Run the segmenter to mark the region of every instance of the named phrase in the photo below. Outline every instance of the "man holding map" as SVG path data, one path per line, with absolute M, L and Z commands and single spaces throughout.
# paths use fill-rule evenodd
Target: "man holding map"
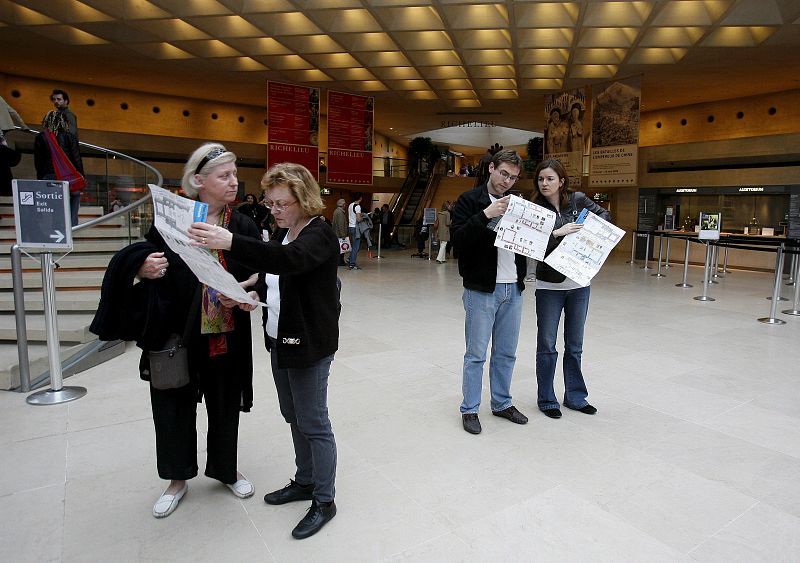
M 510 391 L 521 319 L 526 257 L 495 246 L 496 234 L 489 225 L 491 220 L 504 215 L 511 195 L 506 195 L 519 177 L 522 161 L 514 150 L 501 150 L 494 155 L 488 167 L 489 174 L 487 182 L 461 195 L 454 209 L 451 227 L 451 239 L 458 253 L 459 272 L 462 277 L 464 289 L 462 298 L 465 311 L 465 332 L 466 348 L 463 367 L 463 401 L 460 408 L 464 430 L 473 434 L 481 433 L 481 427 L 478 414 L 481 397 L 483 370 L 490 338 L 492 345 L 489 373 L 492 413 L 518 424 L 525 424 L 529 420 L 513 406 Z

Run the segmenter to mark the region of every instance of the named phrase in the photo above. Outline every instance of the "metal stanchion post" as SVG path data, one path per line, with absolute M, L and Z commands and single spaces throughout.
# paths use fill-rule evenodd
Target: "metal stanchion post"
M 710 280 L 711 254 L 711 246 L 708 241 L 705 241 L 706 247 L 706 252 L 704 270 L 703 287 L 703 291 L 702 295 L 694 297 L 693 300 L 704 301 L 714 301 L 716 300 L 708 295 L 708 288 Z
M 377 246 L 377 255 L 373 257 L 378 260 L 382 259 L 381 253 L 382 233 L 382 225 L 383 224 L 379 223 L 379 228 Z
M 661 234 L 658 235 L 659 240 L 659 244 L 658 265 L 656 274 L 651 274 L 651 276 L 656 277 L 665 277 L 665 275 L 661 273 L 662 256 L 663 244 L 663 238 Z
M 713 244 L 711 252 L 711 261 L 709 265 L 710 276 L 709 281 L 712 284 L 717 284 L 720 283 L 713 278 L 718 277 L 715 266 L 714 265 L 716 260 L 718 247 Z
M 87 391 L 84 387 L 64 387 L 63 382 L 59 349 L 58 324 L 53 274 L 54 266 L 51 252 L 41 254 L 41 263 L 44 311 L 50 372 L 50 389 L 37 392 L 30 395 L 26 399 L 29 404 L 36 405 L 44 405 L 59 404 L 77 399 L 85 395 Z
M 30 370 L 28 350 L 26 319 L 24 307 L 24 294 L 21 249 L 16 243 L 11 247 L 11 255 L 15 317 L 17 336 L 18 359 L 20 382 L 20 387 L 19 391 L 25 393 L 30 392 L 31 388 L 30 383 Z
M 776 259 L 776 265 L 775 276 L 776 280 L 783 280 L 783 260 L 779 267 Z M 766 297 L 767 300 L 786 301 L 789 299 L 780 295 L 780 291 L 778 291 L 776 299 L 774 291 L 772 295 Z M 778 253 L 781 254 L 782 258 L 785 258 L 783 245 L 782 243 L 778 249 Z
M 649 270 L 653 269 L 649 266 L 649 262 L 650 256 L 649 257 L 650 237 L 650 232 L 647 232 L 646 237 L 646 247 L 645 262 L 644 266 L 641 267 L 641 269 L 645 270 Z
M 432 240 L 433 236 L 432 229 L 432 224 L 429 228 L 428 247 L 428 260 L 430 261 L 432 258 Z
M 783 310 L 782 313 L 796 316 L 800 315 L 800 284 L 795 281 L 794 285 L 793 304 L 792 309 Z M 792 271 L 792 275 L 796 281 L 800 273 L 800 260 L 793 260 L 794 264 L 794 267 Z M 793 254 L 793 258 L 797 258 L 798 254 Z M 795 252 L 798 250 L 796 247 Z
M 667 240 L 666 253 L 664 269 L 669 269 L 670 267 L 670 247 L 671 237 L 667 235 Z
M 777 250 L 776 258 L 775 279 L 770 310 L 769 317 L 759 318 L 758 321 L 767 324 L 775 324 L 779 325 L 786 324 L 786 321 L 776 318 L 777 310 L 777 304 L 779 300 L 782 278 L 782 273 L 784 261 L 783 244 L 781 244 Z
M 719 246 L 715 245 L 713 258 L 714 260 L 714 271 L 713 278 L 725 278 L 724 271 L 720 273 L 719 267 L 720 257 Z
M 631 232 L 632 236 L 631 260 L 630 258 L 630 260 L 625 263 L 631 264 L 635 264 L 635 252 L 637 236 L 637 232 L 635 230 Z
M 726 245 L 724 252 L 723 269 L 724 274 L 730 273 L 730 271 L 728 268 L 728 259 L 729 249 Z
M 791 259 L 790 265 L 790 269 L 787 280 L 785 285 L 789 286 L 793 286 L 796 284 L 797 276 L 796 272 L 798 260 L 798 254 L 792 254 Z
M 684 242 L 686 242 L 685 251 L 684 264 L 683 279 L 682 283 L 676 284 L 676 287 L 689 288 L 694 287 L 690 284 L 688 284 L 688 272 L 689 258 L 690 240 L 687 236 Z

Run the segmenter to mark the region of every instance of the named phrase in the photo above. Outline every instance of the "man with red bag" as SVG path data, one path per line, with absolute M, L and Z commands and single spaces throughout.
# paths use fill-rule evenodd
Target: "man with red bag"
M 70 126 L 63 112 L 53 110 L 46 115 L 42 123 L 44 130 L 34 138 L 34 162 L 37 173 L 37 179 L 69 181 L 70 187 L 70 205 L 72 225 L 78 225 L 78 213 L 82 191 L 86 184 L 84 176 L 83 167 L 77 138 L 70 130 Z

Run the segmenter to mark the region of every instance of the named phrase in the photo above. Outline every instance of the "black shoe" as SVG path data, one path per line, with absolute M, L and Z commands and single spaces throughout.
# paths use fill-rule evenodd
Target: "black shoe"
M 548 409 L 542 409 L 542 412 L 547 416 L 554 419 L 562 418 L 562 414 L 559 408 L 550 408 Z
M 514 423 L 519 424 L 525 424 L 528 422 L 528 418 L 520 412 L 512 405 L 507 408 L 500 411 L 493 411 L 493 415 L 500 417 L 505 418 Z
M 597 409 L 593 406 L 589 404 L 588 404 L 583 407 L 575 410 L 577 410 L 585 414 L 592 415 L 596 414 L 597 413 Z
M 314 484 L 302 485 L 290 479 L 290 483 L 282 489 L 266 494 L 264 499 L 267 504 L 274 505 L 280 505 L 296 501 L 309 500 L 313 500 Z
M 319 503 L 314 499 L 311 506 L 306 514 L 292 531 L 292 536 L 297 539 L 304 539 L 313 535 L 319 531 L 323 526 L 335 516 L 337 511 L 335 503 L 332 501 L 328 503 Z
M 464 430 L 472 434 L 479 434 L 482 430 L 480 422 L 477 413 L 466 413 L 462 415 L 462 422 Z

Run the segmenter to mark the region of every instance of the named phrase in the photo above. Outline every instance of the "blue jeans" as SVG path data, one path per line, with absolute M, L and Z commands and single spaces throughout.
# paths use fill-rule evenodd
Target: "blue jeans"
M 465 311 L 465 332 L 466 348 L 463 367 L 463 401 L 460 407 L 461 413 L 477 413 L 480 407 L 483 371 L 488 344 L 491 336 L 492 345 L 489 372 L 492 411 L 500 411 L 512 405 L 510 390 L 513 369 L 515 364 L 522 310 L 522 295 L 516 283 L 497 283 L 493 294 L 464 288 L 462 299 Z
M 351 243 L 351 251 L 349 257 L 349 266 L 352 268 L 356 266 L 357 258 L 357 254 L 359 250 L 361 241 L 361 237 L 356 228 L 350 226 L 349 231 Z
M 271 358 L 271 365 L 278 396 L 281 414 L 290 425 L 295 453 L 296 472 L 294 480 L 301 484 L 314 484 L 314 497 L 319 502 L 329 502 L 335 499 L 335 479 L 337 460 L 337 449 L 328 413 L 327 402 L 327 386 L 333 355 L 324 358 L 307 368 L 278 368 L 276 346 L 273 340 Z
M 564 313 L 564 333 L 565 347 L 563 361 L 563 371 L 565 388 L 564 405 L 569 408 L 578 409 L 587 405 L 588 394 L 581 369 L 581 361 L 585 322 L 588 311 L 590 288 L 586 287 L 569 290 L 556 290 L 536 289 L 537 336 L 536 369 L 538 389 L 537 403 L 540 410 L 560 407 L 554 391 L 554 380 L 558 353 L 555 348 L 562 309 Z

